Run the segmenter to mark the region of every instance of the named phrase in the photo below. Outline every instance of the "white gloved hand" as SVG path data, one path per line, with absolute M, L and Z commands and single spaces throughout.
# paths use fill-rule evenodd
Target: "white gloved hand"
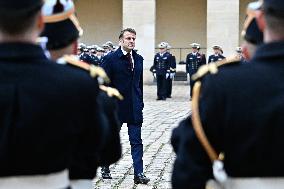
M 166 78 L 167 80 L 170 75 L 169 73 L 166 73 Z
M 189 80 L 190 78 L 190 74 L 188 72 L 187 77 Z
M 175 73 L 170 73 L 170 78 L 173 79 L 175 75 Z
M 156 73 L 153 73 L 154 78 L 156 78 Z

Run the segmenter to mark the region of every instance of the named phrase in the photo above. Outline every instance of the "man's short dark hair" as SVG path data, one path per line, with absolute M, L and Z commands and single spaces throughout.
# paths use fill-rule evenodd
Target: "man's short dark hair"
M 36 15 L 39 14 L 41 9 L 42 5 L 38 5 L 28 10 L 13 10 L 13 11 L 0 7 L 0 31 L 6 34 L 15 35 L 17 35 L 26 32 L 35 23 L 36 19 Z
M 273 14 L 270 13 L 265 11 L 265 17 L 267 24 L 267 25 L 270 30 L 275 32 L 276 33 L 284 36 L 283 32 L 284 30 L 284 16 L 280 16 Z
M 119 38 L 120 40 L 123 36 L 125 32 L 129 32 L 135 34 L 136 36 L 136 31 L 134 29 L 130 28 L 127 28 L 125 29 L 120 32 Z

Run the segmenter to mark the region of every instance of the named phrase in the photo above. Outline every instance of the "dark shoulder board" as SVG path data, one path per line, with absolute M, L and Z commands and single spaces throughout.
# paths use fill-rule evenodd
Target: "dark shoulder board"
M 235 55 L 231 56 L 230 56 L 222 60 L 215 62 L 204 65 L 203 65 L 198 69 L 197 73 L 192 76 L 193 81 L 194 80 L 198 80 L 204 77 L 205 75 L 210 74 L 217 74 L 218 72 L 218 67 L 226 65 L 239 63 L 241 59 L 240 58 L 239 56 Z
M 123 96 L 121 95 L 117 89 L 109 87 L 102 85 L 101 84 L 99 88 L 103 91 L 110 97 L 114 97 L 120 100 L 123 100 Z
M 72 55 L 65 55 L 64 54 L 63 59 L 65 62 L 66 63 L 72 65 L 76 67 L 78 67 L 87 71 L 90 73 L 91 77 L 101 79 L 103 80 L 103 83 L 109 83 L 110 81 L 110 80 L 107 75 L 103 69 L 103 68 L 93 65 L 91 65 L 82 61 L 78 60 L 76 56 Z

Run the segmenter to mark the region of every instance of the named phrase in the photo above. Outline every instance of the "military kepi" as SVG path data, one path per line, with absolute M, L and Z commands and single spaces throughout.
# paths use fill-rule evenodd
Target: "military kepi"
M 43 0 L 0 0 L 0 7 L 1 11 L 2 9 L 11 11 L 12 10 L 18 11 L 23 10 L 27 11 L 36 8 L 41 7 L 43 3 Z
M 46 0 L 44 5 L 42 9 L 45 24 L 45 28 L 41 35 L 48 38 L 47 49 L 52 49 L 56 50 L 67 46 L 79 38 L 80 35 L 82 35 L 83 31 L 79 24 L 79 23 L 74 13 L 75 13 L 74 3 L 70 0 Z
M 260 30 L 256 22 L 256 21 L 255 17 L 248 26 L 245 32 L 244 39 L 249 42 L 253 44 L 258 45 L 262 43 L 263 43 L 263 34 Z
M 263 0 L 263 7 L 264 11 L 272 15 L 279 17 L 284 17 L 284 1 L 282 0 Z

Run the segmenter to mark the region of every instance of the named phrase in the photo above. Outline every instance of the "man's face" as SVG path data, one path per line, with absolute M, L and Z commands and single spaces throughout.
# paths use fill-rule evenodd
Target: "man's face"
M 197 48 L 192 48 L 192 52 L 195 53 L 197 52 Z
M 160 48 L 159 51 L 160 49 L 160 53 L 164 54 L 162 53 L 166 52 L 167 49 L 165 48 Z
M 215 54 L 219 54 L 219 49 L 213 49 L 214 53 Z
M 134 33 L 129 33 L 131 32 L 126 31 L 123 36 L 120 40 L 120 43 L 122 47 L 125 51 L 129 52 L 135 48 L 135 44 L 136 36 Z

